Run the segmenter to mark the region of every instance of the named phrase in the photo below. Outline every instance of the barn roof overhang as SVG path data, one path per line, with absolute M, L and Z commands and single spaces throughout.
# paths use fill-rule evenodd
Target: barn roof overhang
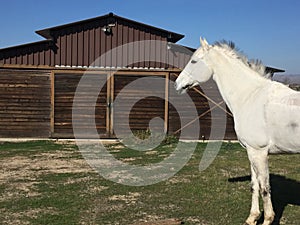
M 67 24 L 57 26 L 40 30 L 36 31 L 36 33 L 47 39 L 54 39 L 53 34 L 54 32 L 64 30 L 64 29 L 80 25 L 84 25 L 95 21 L 103 21 L 103 20 L 107 22 L 107 24 L 111 24 L 114 23 L 119 20 L 129 22 L 127 23 L 132 24 L 140 26 L 148 29 L 154 31 L 159 32 L 163 34 L 167 37 L 168 41 L 171 42 L 175 43 L 184 38 L 184 35 L 173 32 L 163 29 L 139 22 L 125 18 L 119 16 L 112 13 L 110 13 L 105 15 L 89 19 L 79 21 Z

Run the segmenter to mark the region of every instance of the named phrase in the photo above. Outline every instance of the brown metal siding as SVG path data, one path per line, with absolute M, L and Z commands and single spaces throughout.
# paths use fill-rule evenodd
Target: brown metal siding
M 64 66 L 90 66 L 97 58 L 115 48 L 116 48 L 115 54 L 106 54 L 97 64 L 93 64 L 92 66 L 103 67 L 135 67 L 150 68 L 148 67 L 159 68 L 163 67 L 161 61 L 167 55 L 162 55 L 162 46 L 159 44 L 153 46 L 147 45 L 145 46 L 141 43 L 137 45 L 124 45 L 133 42 L 147 40 L 167 41 L 166 37 L 161 37 L 160 34 L 153 34 L 151 31 L 132 26 L 125 22 L 117 22 L 115 27 L 112 27 L 112 35 L 106 35 L 102 29 L 105 25 L 105 23 L 95 22 L 89 25 L 84 26 L 80 25 L 76 28 L 71 29 L 70 31 L 60 32 L 56 34 L 57 39 L 57 43 L 56 45 L 59 50 L 55 58 L 55 65 Z M 151 58 L 157 57 L 158 61 L 157 63 L 148 61 Z M 131 65 L 130 62 L 137 62 Z M 123 47 L 117 48 L 117 47 L 123 45 Z
M 50 113 L 51 109 L 50 104 L 50 73 L 46 71 L 30 71 L 8 70 L 0 70 L 0 138 L 17 137 L 39 137 L 48 138 L 50 135 Z
M 23 46 L 10 48 L 6 50 L 2 50 L 0 53 L 0 63 L 3 64 L 8 64 L 29 65 L 35 65 L 33 66 L 41 65 L 54 66 L 53 56 L 55 48 L 56 47 L 52 45 L 51 41 L 42 41 L 44 42 L 31 43 L 33 44 L 25 45 Z
M 167 39 L 163 33 L 155 32 L 146 28 L 128 23 L 127 21 L 117 20 L 114 27 L 112 27 L 112 35 L 106 35 L 102 29 L 106 24 L 106 21 L 94 21 L 84 25 L 80 24 L 60 31 L 53 32 L 53 43 L 50 41 L 39 42 L 4 50 L 0 54 L 0 63 L 5 64 L 31 65 L 66 66 L 80 67 L 89 66 L 100 56 L 119 46 L 113 54 L 106 54 L 98 63 L 91 66 L 104 67 L 115 67 L 162 68 L 166 64 L 160 61 L 166 61 L 168 56 L 165 47 Z M 127 45 L 125 44 L 145 40 L 162 41 L 163 43 L 150 44 L 150 43 L 145 44 L 141 43 L 134 45 Z M 155 58 L 157 62 L 150 60 Z
M 182 69 L 186 62 L 186 55 L 181 53 L 176 53 L 168 51 L 166 45 L 168 38 L 165 33 L 159 32 L 137 24 L 132 24 L 125 20 L 117 19 L 115 20 L 116 27 L 112 27 L 112 35 L 106 35 L 102 29 L 107 25 L 107 20 L 100 20 L 92 21 L 87 24 L 78 24 L 71 27 L 67 27 L 62 30 L 52 32 L 53 38 L 53 42 L 49 41 L 44 41 L 0 51 L 0 64 L 7 64 L 30 65 L 38 66 L 40 65 L 57 66 L 86 67 L 90 66 L 124 68 L 124 67 L 141 68 L 176 68 L 178 64 Z M 137 43 L 134 45 L 126 45 L 126 44 L 140 41 L 147 40 L 159 41 L 155 43 Z M 104 54 L 115 48 L 112 54 Z M 102 55 L 99 61 L 94 61 Z
M 167 51 L 166 48 L 162 48 L 163 50 L 163 55 L 167 55 L 167 62 L 169 64 L 164 67 L 168 68 L 174 68 L 183 69 L 190 59 L 191 55 L 193 54 L 194 50 L 192 50 L 183 46 L 171 43 L 168 43 Z

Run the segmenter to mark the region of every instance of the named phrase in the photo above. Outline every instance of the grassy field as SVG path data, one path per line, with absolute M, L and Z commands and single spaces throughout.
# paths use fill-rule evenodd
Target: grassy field
M 250 188 L 250 171 L 246 152 L 237 144 L 224 143 L 220 152 L 211 166 L 203 172 L 199 172 L 198 166 L 205 147 L 204 143 L 199 144 L 191 160 L 182 170 L 169 180 L 153 185 L 141 187 L 125 186 L 106 180 L 90 168 L 75 145 L 71 143 L 57 143 L 49 141 L 36 141 L 38 142 L 15 143 L 0 143 L 0 224 L 55 224 L 59 225 L 68 224 L 152 224 L 201 224 L 206 225 L 227 224 L 234 225 L 243 223 L 249 213 L 251 197 Z M 271 182 L 273 196 L 272 200 L 277 214 L 277 224 L 299 224 L 300 218 L 300 155 L 277 155 L 270 157 Z M 108 146 L 112 153 L 121 160 L 135 164 L 145 164 L 160 161 L 172 152 L 176 143 L 167 143 L 151 152 L 134 152 L 120 144 L 116 144 Z

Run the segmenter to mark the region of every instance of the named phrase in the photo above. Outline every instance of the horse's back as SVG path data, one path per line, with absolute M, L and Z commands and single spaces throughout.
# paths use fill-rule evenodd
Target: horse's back
M 300 152 L 300 92 L 296 92 L 285 86 L 279 84 L 275 84 L 273 89 L 270 94 L 268 103 L 266 107 L 266 116 L 267 128 L 270 135 L 271 140 L 274 146 L 274 151 L 283 152 Z

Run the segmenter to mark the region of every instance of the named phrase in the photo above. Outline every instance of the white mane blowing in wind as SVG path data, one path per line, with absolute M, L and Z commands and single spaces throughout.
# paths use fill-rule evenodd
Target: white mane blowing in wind
M 219 47 L 223 49 L 234 57 L 241 60 L 243 63 L 251 68 L 255 71 L 262 76 L 268 78 L 268 80 L 271 76 L 271 74 L 266 72 L 266 68 L 264 64 L 263 64 L 261 60 L 255 59 L 248 60 L 247 56 L 236 47 L 234 42 L 223 40 L 221 41 L 215 42 L 215 44 L 214 45 Z

